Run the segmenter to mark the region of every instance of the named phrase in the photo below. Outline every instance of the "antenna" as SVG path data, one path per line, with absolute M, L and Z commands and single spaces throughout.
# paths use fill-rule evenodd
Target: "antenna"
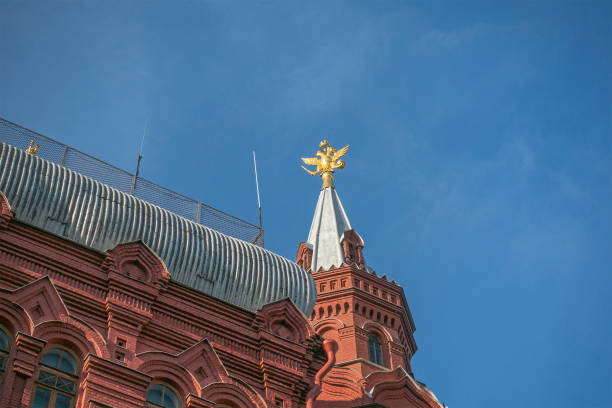
M 142 157 L 142 152 L 146 133 L 147 121 L 145 121 L 145 124 L 140 144 L 139 153 L 137 159 L 137 163 L 130 190 L 130 194 L 134 194 L 136 183 L 138 177 L 140 164 Z
M 260 230 L 256 240 L 261 236 L 263 232 L 262 223 L 262 210 L 260 198 L 260 194 L 259 187 L 257 170 L 256 159 L 256 154 L 253 150 L 254 169 L 256 185 L 257 193 L 258 208 L 259 218 L 259 228 Z M 262 247 L 263 245 L 263 236 L 262 238 Z

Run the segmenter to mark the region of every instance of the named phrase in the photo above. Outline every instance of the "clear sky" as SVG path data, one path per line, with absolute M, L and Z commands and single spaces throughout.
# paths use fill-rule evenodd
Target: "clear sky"
M 257 150 L 267 248 L 293 259 L 299 242 L 306 239 L 321 182 L 300 169 L 299 157 L 312 156 L 321 138 L 338 147 L 351 144 L 344 169 L 336 175 L 336 187 L 354 228 L 365 238 L 365 261 L 403 286 L 416 323 L 419 349 L 413 361 L 416 378 L 426 383 L 450 408 L 505 407 L 608 408 L 612 406 L 612 212 L 612 2 L 534 1 L 527 2 L 253 1 L 0 1 L 0 115 L 130 171 L 134 169 L 139 140 L 147 123 L 141 175 L 148 179 L 256 223 L 257 213 L 251 151 Z

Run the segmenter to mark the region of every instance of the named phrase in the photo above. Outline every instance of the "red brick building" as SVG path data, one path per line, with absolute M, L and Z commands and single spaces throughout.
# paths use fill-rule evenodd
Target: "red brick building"
M 414 327 L 401 287 L 374 272 L 363 260 L 363 241 L 351 227 L 343 211 L 328 211 L 326 204 L 342 206 L 333 187 L 322 192 L 312 226 L 336 223 L 334 231 L 312 228 L 309 241 L 300 245 L 297 264 L 260 247 L 215 231 L 49 161 L 2 143 L 0 149 L 0 407 L 114 408 L 149 407 L 270 407 L 441 407 L 433 395 L 411 375 L 410 359 L 416 348 L 412 334 Z
M 379 276 L 365 261 L 363 252 L 364 241 L 352 227 L 334 186 L 323 189 L 320 193 L 307 242 L 300 243 L 297 254 L 297 263 L 313 274 L 318 294 L 317 302 L 310 318 L 316 332 L 325 339 L 333 341 L 338 347 L 333 368 L 323 379 L 322 390 L 315 403 L 317 407 L 349 407 L 364 406 L 399 407 L 441 407 L 436 398 L 424 385 L 414 379 L 410 365 L 411 358 L 417 348 L 413 335 L 415 329 L 411 314 L 402 289 L 393 281 L 389 281 L 385 275 Z

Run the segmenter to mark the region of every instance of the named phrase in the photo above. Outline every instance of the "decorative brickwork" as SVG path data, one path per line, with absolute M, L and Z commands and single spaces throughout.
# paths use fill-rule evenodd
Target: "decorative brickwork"
M 352 229 L 342 208 L 345 229 L 339 232 L 333 252 L 318 255 L 334 256 L 341 265 L 311 271 L 318 294 L 315 307 L 309 319 L 289 298 L 267 304 L 254 313 L 213 297 L 172 279 L 167 266 L 157 254 L 142 241 L 123 243 L 103 253 L 37 228 L 16 218 L 6 197 L 0 191 L 0 328 L 9 338 L 8 358 L 0 375 L 0 407 L 29 408 L 41 389 L 53 398 L 71 399 L 70 408 L 120 408 L 153 407 L 147 400 L 151 387 L 163 387 L 180 398 L 180 408 L 368 408 L 442 408 L 433 394 L 413 376 L 409 363 L 416 350 L 413 321 L 402 289 L 396 283 L 376 274 L 364 261 L 362 238 Z M 55 389 L 48 379 L 57 373 L 43 359 L 50 353 L 64 353 L 77 364 L 66 378 L 68 388 Z M 313 248 L 304 242 L 298 247 L 297 263 L 308 271 L 313 263 Z M 312 295 L 303 297 L 313 303 Z
M 76 408 L 96 407 L 133 408 L 145 406 L 149 387 L 157 382 L 166 385 L 179 395 L 183 408 L 211 408 L 219 405 L 242 408 L 274 407 L 280 402 L 284 408 L 297 408 L 313 404 L 315 377 L 332 355 L 323 350 L 322 341 L 301 311 L 288 299 L 269 304 L 255 314 L 174 282 L 161 259 L 142 242 L 123 244 L 105 253 L 97 252 L 14 220 L 4 196 L 0 196 L 0 327 L 12 338 L 6 372 L 0 395 L 0 407 L 31 407 L 43 354 L 53 348 L 62 348 L 77 361 L 77 388 L 73 402 Z
M 346 262 L 340 266 L 312 273 L 318 293 L 317 302 L 310 319 L 317 333 L 328 341 L 334 341 L 338 346 L 334 364 L 322 379 L 320 393 L 314 403 L 314 407 L 323 408 L 375 407 L 398 408 L 416 407 L 441 408 L 440 404 L 435 397 L 425 386 L 414 379 L 410 366 L 410 361 L 417 348 L 413 335 L 415 329 L 411 314 L 402 289 L 393 281 L 389 282 L 385 275 L 381 277 L 371 270 L 366 269 L 362 251 L 363 243 L 359 235 L 350 229 L 344 233 L 342 241 Z M 306 243 L 301 243 L 298 250 L 298 260 L 306 254 Z

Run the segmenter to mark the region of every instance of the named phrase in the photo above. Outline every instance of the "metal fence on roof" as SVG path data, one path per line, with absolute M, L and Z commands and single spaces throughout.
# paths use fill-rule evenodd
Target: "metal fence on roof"
M 18 148 L 25 149 L 29 146 L 31 140 L 40 145 L 37 156 L 56 163 L 101 182 L 125 193 L 131 194 L 143 200 L 156 205 L 183 217 L 239 239 L 262 246 L 264 242 L 263 229 L 256 225 L 236 217 L 203 203 L 158 185 L 150 181 L 135 175 L 36 132 L 23 127 L 0 117 L 0 141 L 10 144 Z

